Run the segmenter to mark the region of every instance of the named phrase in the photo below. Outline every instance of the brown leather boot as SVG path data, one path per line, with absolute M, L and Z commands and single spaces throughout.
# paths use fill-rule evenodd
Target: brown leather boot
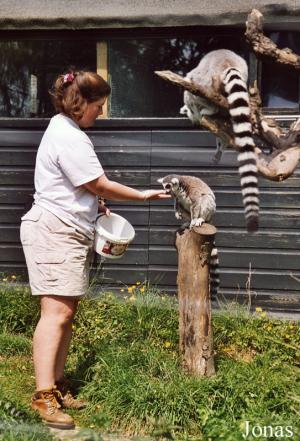
M 32 409 L 37 410 L 39 413 L 43 421 L 50 427 L 62 429 L 73 429 L 75 426 L 73 418 L 69 414 L 64 413 L 60 410 L 61 406 L 58 401 L 59 393 L 55 386 L 52 388 L 38 391 L 33 395 L 31 405 Z
M 59 391 L 61 396 L 59 399 L 59 401 L 63 408 L 75 409 L 79 410 L 84 408 L 87 406 L 88 402 L 84 400 L 74 398 L 74 397 L 71 391 L 71 386 L 69 381 L 65 378 L 63 380 L 57 381 L 56 382 L 56 387 L 58 391 Z

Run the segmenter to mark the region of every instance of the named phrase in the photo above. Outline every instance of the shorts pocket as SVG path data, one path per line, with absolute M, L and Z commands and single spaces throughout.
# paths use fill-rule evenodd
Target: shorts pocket
M 21 217 L 22 221 L 32 221 L 37 222 L 40 218 L 42 214 L 42 210 L 39 206 L 35 205 L 33 205 L 31 209 L 23 216 Z
M 36 224 L 40 218 L 42 214 L 42 209 L 41 211 L 40 207 L 34 205 L 22 218 L 22 220 L 20 230 L 20 239 L 23 246 L 28 246 L 33 244 L 36 239 Z
M 45 252 L 41 253 L 37 253 L 34 259 L 37 265 L 37 268 L 43 280 L 50 282 L 55 282 L 59 280 L 63 280 L 65 272 L 64 271 L 64 263 L 66 259 L 62 254 L 51 252 Z

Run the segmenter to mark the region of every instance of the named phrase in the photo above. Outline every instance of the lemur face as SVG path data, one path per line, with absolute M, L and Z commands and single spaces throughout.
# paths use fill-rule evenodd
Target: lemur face
M 157 180 L 157 182 L 158 182 L 163 185 L 164 188 L 168 194 L 172 193 L 176 193 L 179 187 L 179 182 L 178 178 L 173 175 L 168 175 L 164 177 Z

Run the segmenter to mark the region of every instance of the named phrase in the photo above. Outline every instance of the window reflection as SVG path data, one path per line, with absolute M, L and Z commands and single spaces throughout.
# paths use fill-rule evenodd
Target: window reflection
M 262 66 L 262 86 L 263 106 L 274 108 L 299 108 L 299 72 L 291 67 L 281 66 L 273 62 L 269 62 L 264 60 Z M 272 32 L 269 36 L 278 46 L 280 48 L 290 48 L 296 53 L 300 54 L 300 33 L 293 32 Z
M 4 41 L 0 42 L 0 116 L 5 117 L 17 117 L 21 118 L 30 117 L 50 117 L 55 113 L 48 92 L 58 74 L 62 73 L 72 66 L 78 69 L 85 69 L 96 70 L 96 44 L 89 41 L 67 41 L 51 40 L 49 41 Z
M 179 112 L 183 99 L 183 92 L 179 88 L 164 81 L 154 74 L 154 70 L 171 70 L 176 73 L 183 76 L 190 70 L 196 67 L 203 55 L 211 50 L 222 48 L 226 48 L 234 50 L 245 57 L 247 53 L 243 44 L 243 38 L 230 35 L 204 36 L 195 39 L 186 38 L 152 39 L 115 39 L 109 42 L 109 70 L 112 92 L 110 103 L 110 117 L 174 117 L 181 116 Z

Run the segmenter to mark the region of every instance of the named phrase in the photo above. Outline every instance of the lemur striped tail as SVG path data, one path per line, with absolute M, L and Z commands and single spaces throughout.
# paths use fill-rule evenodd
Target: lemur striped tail
M 226 69 L 223 73 L 222 78 L 229 105 L 229 111 L 231 118 L 235 139 L 235 143 L 239 150 L 238 158 L 240 178 L 247 230 L 250 232 L 257 231 L 258 227 L 259 205 L 259 197 L 256 160 L 254 149 L 253 133 L 250 115 L 249 96 L 246 83 L 243 78 L 239 70 L 233 67 Z
M 217 294 L 220 283 L 219 272 L 219 263 L 218 252 L 214 242 L 213 247 L 211 254 L 210 263 L 210 291 L 211 299 L 215 299 Z

